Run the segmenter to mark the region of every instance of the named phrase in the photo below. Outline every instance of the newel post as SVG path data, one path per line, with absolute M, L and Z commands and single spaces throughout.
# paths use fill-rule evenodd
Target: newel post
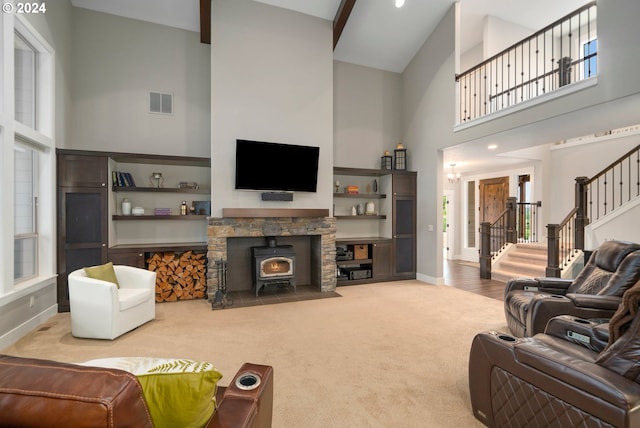
M 507 214 L 506 219 L 506 234 L 505 239 L 507 243 L 517 243 L 517 224 L 516 226 L 517 212 L 516 213 L 517 206 L 516 197 L 508 197 L 506 203 Z
M 577 177 L 575 187 L 575 206 L 577 209 L 576 214 L 574 235 L 575 248 L 577 249 L 584 250 L 584 228 L 588 225 L 587 208 L 588 201 L 587 200 L 587 193 L 589 178 L 587 177 Z
M 482 222 L 480 225 L 480 278 L 485 279 L 491 279 L 491 223 L 487 222 Z
M 559 237 L 561 228 L 559 224 L 548 224 L 547 227 L 548 244 L 547 253 L 547 266 L 545 275 L 548 277 L 561 277 L 561 271 L 559 263 L 560 256 L 559 251 Z

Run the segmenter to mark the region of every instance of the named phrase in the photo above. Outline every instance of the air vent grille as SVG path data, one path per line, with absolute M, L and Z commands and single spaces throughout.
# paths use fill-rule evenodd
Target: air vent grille
M 151 113 L 155 113 L 171 115 L 173 114 L 173 94 L 156 92 L 149 92 L 149 110 Z

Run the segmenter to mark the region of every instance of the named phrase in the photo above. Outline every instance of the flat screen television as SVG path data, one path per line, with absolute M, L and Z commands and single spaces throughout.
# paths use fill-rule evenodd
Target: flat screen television
M 319 147 L 256 141 L 237 139 L 236 144 L 236 157 L 235 188 L 251 190 L 316 192 L 317 188 L 317 181 L 319 154 Z

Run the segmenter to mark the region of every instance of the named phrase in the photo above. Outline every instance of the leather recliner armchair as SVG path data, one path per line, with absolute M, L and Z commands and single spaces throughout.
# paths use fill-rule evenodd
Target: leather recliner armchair
M 606 324 L 567 316 L 554 317 L 549 323 L 546 331 L 532 337 L 518 338 L 493 331 L 478 334 L 473 340 L 469 363 L 469 383 L 471 402 L 474 416 L 488 427 L 518 427 L 527 426 L 640 427 L 640 315 L 636 314 L 627 330 L 616 339 L 608 341 L 602 330 Z
M 511 333 L 518 337 L 528 337 L 544 331 L 548 321 L 553 317 L 564 314 L 582 318 L 610 318 L 616 311 L 624 293 L 640 279 L 640 244 L 613 240 L 604 242 L 595 250 L 582 270 L 574 280 L 557 278 L 518 278 L 510 280 L 505 286 L 504 304 L 506 321 Z

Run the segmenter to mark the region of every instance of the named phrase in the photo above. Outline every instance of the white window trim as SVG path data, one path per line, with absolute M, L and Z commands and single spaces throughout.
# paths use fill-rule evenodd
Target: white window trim
M 13 153 L 16 135 L 42 151 L 39 173 L 39 215 L 37 228 L 39 234 L 38 277 L 21 283 L 15 283 L 13 278 L 14 260 L 14 227 L 13 210 L 0 210 L 0 258 L 4 261 L 0 266 L 0 297 L 25 293 L 51 281 L 56 275 L 55 254 L 56 256 L 55 191 L 55 53 L 50 45 L 25 18 L 16 14 L 0 14 L 0 98 L 2 102 L 0 106 L 0 179 L 4 185 L 0 187 L 0 199 L 5 206 L 14 206 L 14 158 Z M 15 121 L 14 88 L 14 34 L 16 30 L 40 53 L 36 71 L 38 91 L 36 130 Z

